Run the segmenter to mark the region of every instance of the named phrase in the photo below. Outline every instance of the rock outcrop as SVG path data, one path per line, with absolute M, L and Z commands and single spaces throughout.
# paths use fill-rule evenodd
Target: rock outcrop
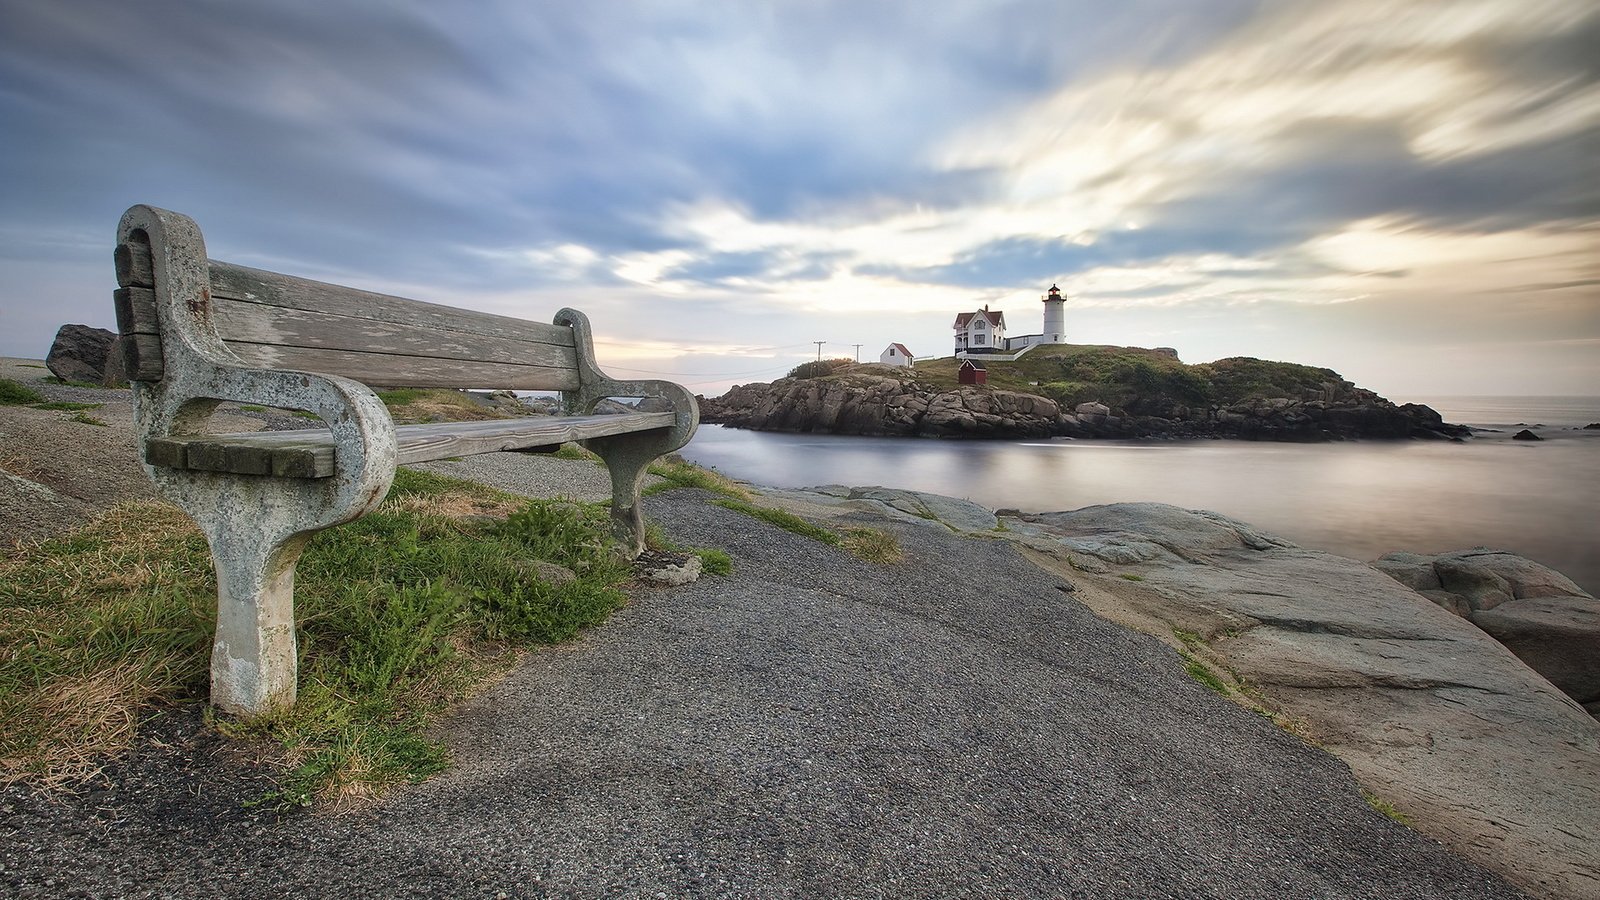
M 1510 649 L 1520 659 L 1600 719 L 1600 602 L 1555 570 L 1507 551 L 1478 548 L 1431 556 L 1408 553 L 1391 553 L 1374 562 L 1373 566 L 1455 614 L 1470 621 Z
M 1108 617 L 1164 638 L 1263 700 L 1280 719 L 1346 761 L 1369 790 L 1412 818 L 1423 831 L 1512 876 L 1537 896 L 1592 897 L 1600 885 L 1600 731 L 1600 723 L 1477 626 L 1360 562 L 1302 548 L 1221 515 L 1147 502 L 1003 519 L 1006 536 L 1036 551 L 1036 560 L 1079 581 L 1077 596 Z M 1519 623 L 1543 617 L 1547 598 L 1516 600 L 1518 589 L 1537 591 L 1556 584 L 1542 571 L 1469 557 L 1449 582 L 1489 612 L 1517 610 Z
M 1143 398 L 1117 407 L 1101 401 L 1082 402 L 1066 413 L 1054 400 L 1038 395 L 981 386 L 943 389 L 921 381 L 859 370 L 821 378 L 795 378 L 738 386 L 718 398 L 700 398 L 702 421 L 756 430 L 867 435 L 966 438 L 1042 438 L 1059 436 L 1081 438 L 1220 437 L 1256 440 L 1311 442 L 1355 438 L 1416 438 L 1459 439 L 1471 434 L 1465 427 L 1447 424 L 1432 408 L 1416 404 L 1396 405 L 1374 393 L 1347 385 L 1324 388 L 1314 396 L 1255 398 L 1224 405 L 1189 405 L 1165 397 Z
M 757 430 L 899 436 L 980 437 L 1045 437 L 1056 433 L 1062 417 L 1056 402 L 1030 394 L 968 386 L 949 391 L 932 390 L 889 376 L 854 374 L 827 378 L 786 378 L 770 384 L 754 384 L 736 387 L 718 399 L 701 398 L 702 421 L 719 422 Z
M 108 357 L 117 339 L 115 332 L 78 324 L 66 324 L 58 330 L 45 362 L 52 374 L 64 381 L 81 382 L 99 385 L 106 382 Z M 116 368 L 119 375 L 121 367 L 119 359 Z

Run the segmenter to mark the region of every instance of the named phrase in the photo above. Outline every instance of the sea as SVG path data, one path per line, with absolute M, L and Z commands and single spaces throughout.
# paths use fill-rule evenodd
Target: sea
M 1042 512 L 1129 501 L 1155 501 L 1218 512 L 1256 525 L 1304 546 L 1367 561 L 1394 550 L 1433 553 L 1483 546 L 1510 550 L 1561 571 L 1592 594 L 1600 595 L 1600 429 L 1583 429 L 1600 421 L 1600 397 L 1444 396 L 1414 399 L 1438 410 L 1446 421 L 1481 428 L 1466 442 L 1362 440 L 1314 445 L 1220 440 L 1072 440 L 970 441 L 772 433 L 705 425 L 681 452 L 687 459 L 743 481 L 783 487 L 880 485 L 961 497 L 990 508 Z M 1511 436 L 1526 427 L 1542 437 L 1541 441 L 1516 441 Z

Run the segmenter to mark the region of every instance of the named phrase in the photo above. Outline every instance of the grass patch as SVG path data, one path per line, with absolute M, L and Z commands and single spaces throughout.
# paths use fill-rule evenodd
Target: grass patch
M 294 709 L 259 719 L 222 724 L 227 733 L 269 737 L 283 747 L 284 789 L 268 800 L 284 804 L 351 801 L 395 783 L 420 780 L 447 764 L 445 750 L 425 735 L 441 711 L 508 667 L 520 647 L 565 640 L 620 606 L 629 569 L 609 548 L 607 515 L 594 507 L 555 501 L 525 501 L 468 482 L 401 469 L 383 507 L 363 519 L 317 535 L 300 562 L 296 591 L 300 698 Z M 204 539 L 181 512 L 165 504 L 143 503 L 118 508 L 83 531 L 23 549 L 0 565 L 0 778 L 69 787 L 90 778 L 106 755 L 128 745 L 139 722 L 157 708 L 204 699 L 215 611 L 215 582 Z M 571 584 L 553 585 L 537 578 L 535 560 L 557 563 L 579 575 Z M 482 520 L 512 510 L 505 519 Z
M 831 546 L 839 546 L 843 539 L 835 532 L 809 522 L 786 511 L 756 506 L 742 500 L 731 498 L 723 498 L 713 501 L 717 505 L 742 513 L 787 531 L 804 536 Z
M 595 454 L 572 442 L 561 444 L 559 449 L 550 455 L 554 458 L 568 460 L 587 460 L 600 463 L 600 458 Z
M 1367 804 L 1379 813 L 1392 820 L 1408 827 L 1412 825 L 1411 819 L 1399 810 L 1391 803 L 1363 789 L 1362 795 Z
M 847 531 L 842 543 L 844 549 L 863 561 L 882 564 L 894 564 L 903 561 L 904 552 L 897 539 L 891 533 L 871 528 L 852 528 Z
M 1120 573 L 1118 577 L 1131 582 L 1141 582 L 1145 580 L 1141 575 L 1130 573 Z
M 109 427 L 109 423 L 94 418 L 83 412 L 76 412 L 70 418 L 71 421 L 83 424 L 100 427 Z
M 648 548 L 656 551 L 676 554 L 691 553 L 700 558 L 703 572 L 720 576 L 727 576 L 732 573 L 733 565 L 731 556 L 723 550 L 711 548 L 684 547 L 671 539 L 657 523 L 647 521 L 645 527 L 645 543 Z
M 642 495 L 651 495 L 681 488 L 699 488 L 731 498 L 747 502 L 750 498 L 749 492 L 724 476 L 682 460 L 660 460 L 648 467 L 647 471 L 665 480 L 654 484 L 642 490 Z
M 463 421 L 513 418 L 475 401 L 462 391 L 433 388 L 399 388 L 377 392 L 377 397 L 386 404 L 396 424 L 412 424 L 447 421 Z
M 702 565 L 702 571 L 714 575 L 724 577 L 731 575 L 733 570 L 733 562 L 731 556 L 723 550 L 712 548 L 695 548 L 691 551 L 700 557 Z
M 1204 663 L 1192 654 L 1186 651 L 1178 651 L 1185 662 L 1185 670 L 1191 678 L 1222 696 L 1229 696 L 1231 691 L 1226 683 Z
M 20 405 L 40 403 L 44 402 L 45 398 L 35 391 L 11 379 L 0 379 L 0 405 Z
M 46 402 L 31 404 L 32 408 L 44 410 L 63 411 L 81 411 L 98 409 L 103 407 L 104 403 L 83 403 L 58 401 L 56 402 Z
M 1193 679 L 1222 696 L 1231 696 L 1234 692 L 1227 682 L 1197 656 L 1207 645 L 1202 637 L 1196 633 L 1174 628 L 1172 633 L 1185 648 L 1178 651 L 1185 664 L 1185 671 Z M 1257 712 L 1264 711 L 1257 705 Z
M 238 406 L 240 410 L 249 412 L 264 413 L 269 411 L 269 408 L 265 406 L 253 404 L 246 404 Z
M 107 386 L 99 383 L 71 380 L 65 380 L 52 375 L 42 379 L 42 381 L 52 384 L 80 388 L 105 389 L 111 389 Z
M 20 363 L 18 366 L 23 367 L 39 369 L 47 369 L 48 367 L 42 364 Z

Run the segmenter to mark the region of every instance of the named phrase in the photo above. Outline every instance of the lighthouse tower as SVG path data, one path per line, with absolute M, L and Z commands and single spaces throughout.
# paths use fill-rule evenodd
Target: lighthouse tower
M 1042 298 L 1045 306 L 1043 321 L 1043 332 L 1040 342 L 1046 344 L 1058 344 L 1065 343 L 1064 322 L 1064 307 L 1065 301 L 1056 285 L 1052 284 L 1047 295 Z

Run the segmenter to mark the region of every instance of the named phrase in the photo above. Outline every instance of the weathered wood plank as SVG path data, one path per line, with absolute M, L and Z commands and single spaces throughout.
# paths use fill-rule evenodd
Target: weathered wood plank
M 406 464 L 495 451 L 558 446 L 566 442 L 672 427 L 676 416 L 672 412 L 568 417 L 531 417 L 518 419 L 397 426 L 398 464 Z M 240 474 L 270 474 L 282 477 L 330 477 L 335 471 L 335 447 L 331 433 L 321 428 L 279 432 L 259 432 L 155 438 L 145 441 L 145 460 L 153 465 Z
M 426 387 L 568 391 L 577 389 L 579 382 L 576 369 L 397 355 L 353 351 L 277 346 L 228 341 L 225 345 L 247 365 L 261 368 L 293 370 L 344 376 L 369 384 L 393 387 Z
M 567 417 L 532 417 L 521 419 L 401 426 L 397 428 L 399 464 L 505 450 L 511 450 L 669 427 L 676 421 L 673 412 Z
M 212 296 L 242 301 L 430 329 L 572 347 L 573 339 L 571 328 L 386 295 L 210 260 Z
M 114 301 L 119 331 L 122 335 L 139 334 L 159 334 L 160 330 L 154 290 L 146 287 L 127 287 L 114 291 Z
M 576 349 L 566 346 L 405 325 L 289 307 L 278 307 L 213 296 L 213 322 L 224 341 L 280 346 L 349 351 L 571 369 L 576 369 Z M 154 294 L 148 292 L 153 311 Z
M 127 243 L 121 243 L 114 249 L 114 261 L 117 280 L 120 287 L 154 287 L 152 255 L 148 244 L 135 241 Z
M 571 390 L 577 387 L 575 348 L 493 337 L 474 337 L 288 308 L 278 308 L 224 299 L 214 299 L 212 320 L 224 341 L 247 363 L 269 368 L 299 369 L 348 376 L 367 383 L 384 385 L 539 390 Z M 161 378 L 155 291 L 148 288 L 120 288 L 114 294 L 120 332 L 153 337 L 139 351 L 155 351 L 155 368 L 141 373 Z
M 335 447 L 330 433 L 322 429 L 251 434 L 204 435 L 147 439 L 145 443 L 145 461 L 152 465 L 172 468 L 235 474 L 317 478 L 330 477 L 335 473 Z M 285 436 L 279 440 L 260 440 L 268 436 Z M 252 436 L 258 440 L 241 440 Z
M 124 358 L 124 372 L 129 381 L 153 382 L 160 381 L 164 376 L 164 366 L 161 339 L 158 335 L 148 334 L 132 334 L 123 336 L 120 343 Z

